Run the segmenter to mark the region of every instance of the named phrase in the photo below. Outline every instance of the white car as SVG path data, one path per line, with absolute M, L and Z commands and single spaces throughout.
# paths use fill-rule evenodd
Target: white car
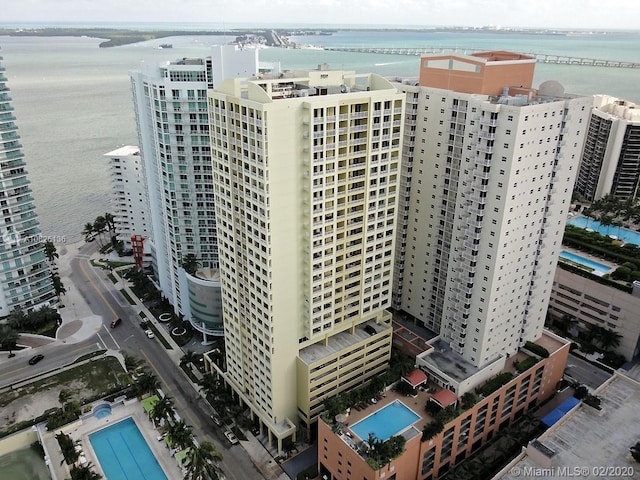
M 146 330 L 145 333 L 146 334 L 148 338 L 152 339 L 156 337 L 155 336 L 152 330 Z
M 239 441 L 238 439 L 232 431 L 228 430 L 224 432 L 225 437 L 229 440 L 229 442 L 233 445 L 237 444 Z

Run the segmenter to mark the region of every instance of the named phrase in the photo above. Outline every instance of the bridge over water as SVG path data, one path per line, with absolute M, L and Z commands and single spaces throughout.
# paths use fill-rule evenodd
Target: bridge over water
M 442 54 L 453 53 L 470 54 L 475 52 L 486 51 L 486 49 L 451 47 L 423 47 L 419 48 L 389 47 L 382 48 L 374 47 L 324 47 L 325 50 L 336 51 L 362 53 L 405 55 L 410 55 L 419 56 L 429 54 Z M 628 61 L 599 59 L 567 55 L 546 54 L 538 53 L 523 53 L 535 58 L 538 63 L 560 64 L 573 65 L 592 66 L 614 68 L 640 68 L 640 62 L 632 62 Z

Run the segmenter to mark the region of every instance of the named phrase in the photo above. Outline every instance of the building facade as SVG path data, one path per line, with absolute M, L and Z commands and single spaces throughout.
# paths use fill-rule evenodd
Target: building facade
M 563 374 L 569 351 L 569 343 L 545 330 L 536 343 L 550 352 L 547 358 L 536 357 L 536 363 L 494 391 L 480 396 L 475 404 L 459 411 L 455 418 L 445 423 L 442 431 L 430 437 L 421 433 L 433 420 L 425 410 L 425 396 L 427 401 L 438 394 L 419 392 L 415 398 L 404 396 L 393 398 L 391 392 L 379 403 L 368 406 L 364 412 L 349 413 L 345 424 L 339 425 L 324 418 L 319 421 L 318 464 L 320 475 L 330 480 L 345 479 L 380 480 L 386 479 L 403 480 L 435 480 L 442 477 L 452 468 L 492 439 L 496 433 L 554 394 Z M 368 446 L 370 439 L 358 437 L 359 421 L 372 416 L 393 402 L 400 402 L 420 417 L 406 427 L 392 434 L 405 437 L 404 452 L 384 465 L 375 465 L 375 450 L 371 451 Z M 507 365 L 503 372 L 514 371 L 513 365 Z M 529 355 L 519 351 L 518 356 Z
M 386 309 L 390 306 L 404 103 L 404 97 L 383 77 L 328 70 L 324 65 L 315 71 L 284 74 L 276 78 L 227 80 L 209 94 L 215 202 L 218 228 L 227 371 L 217 369 L 281 449 L 283 438 L 295 436 L 297 427 L 310 428 L 327 398 L 361 384 L 387 368 L 391 344 L 391 315 Z
M 637 200 L 640 180 L 640 110 L 636 104 L 605 95 L 595 95 L 590 117 L 585 143 L 575 187 L 575 191 L 583 199 L 590 202 L 598 200 L 607 195 L 611 195 L 624 200 Z
M 558 82 L 546 82 L 538 90 L 531 88 L 535 59 L 503 51 L 473 55 L 434 55 L 422 59 L 419 85 L 408 81 L 396 85 L 407 94 L 407 126 L 405 130 L 405 163 L 400 202 L 406 208 L 400 217 L 396 257 L 395 307 L 408 317 L 440 335 L 437 339 L 459 359 L 476 369 L 488 366 L 513 353 L 528 340 L 534 341 L 541 336 L 588 117 L 591 98 L 566 95 Z
M 554 322 L 562 323 L 575 335 L 582 331 L 587 333 L 593 325 L 618 333 L 620 344 L 613 350 L 617 353 L 624 356 L 626 360 L 631 360 L 640 354 L 640 320 L 637 315 L 640 310 L 640 282 L 635 282 L 632 292 L 625 289 L 603 284 L 588 275 L 576 273 L 558 266 L 555 274 L 549 307 L 549 312 Z
M 149 210 L 148 199 L 144 182 L 140 152 L 138 146 L 124 146 L 105 154 L 108 160 L 113 195 L 112 206 L 117 241 L 122 241 L 125 250 L 132 250 L 132 237 L 138 235 L 146 239 L 149 235 L 149 228 L 147 218 Z
M 257 49 L 251 48 L 244 49 L 231 45 L 212 47 L 210 56 L 203 58 L 186 58 L 160 65 L 143 65 L 141 70 L 131 73 L 135 112 L 144 177 L 149 206 L 150 235 L 149 242 L 153 256 L 154 277 L 163 294 L 181 315 L 189 311 L 182 306 L 186 298 L 181 291 L 180 272 L 183 259 L 188 255 L 194 255 L 201 268 L 218 268 L 218 254 L 210 147 L 209 122 L 207 104 L 207 90 L 228 76 L 255 75 L 259 70 Z
M 2 135 L 0 139 L 0 208 L 2 212 L 0 223 L 0 230 L 2 237 L 0 243 L 0 317 L 5 317 L 16 308 L 29 311 L 45 305 L 55 306 L 57 299 L 52 280 L 50 266 L 45 256 L 43 242 L 47 240 L 56 241 L 42 236 L 31 190 L 15 118 L 1 56 L 0 57 L 0 131 Z

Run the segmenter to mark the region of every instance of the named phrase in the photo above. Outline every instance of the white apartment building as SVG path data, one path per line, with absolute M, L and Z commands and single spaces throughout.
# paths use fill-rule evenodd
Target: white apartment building
M 2 213 L 0 220 L 0 318 L 6 316 L 17 308 L 27 311 L 46 305 L 56 305 L 57 299 L 51 278 L 50 267 L 45 257 L 42 237 L 36 212 L 23 154 L 8 87 L 2 64 L 3 57 L 0 56 L 0 209 Z
M 141 71 L 131 72 L 131 78 L 143 171 L 149 207 L 150 245 L 152 249 L 154 274 L 159 287 L 178 313 L 185 313 L 181 291 L 187 287 L 179 272 L 183 258 L 190 254 L 197 258 L 199 266 L 204 269 L 218 268 L 218 256 L 207 103 L 207 90 L 228 76 L 244 76 L 258 74 L 258 50 L 251 48 L 243 49 L 233 45 L 212 47 L 210 56 L 203 58 L 186 58 L 158 65 L 143 64 Z M 191 322 L 195 328 L 203 330 L 203 322 Z
M 215 367 L 281 449 L 283 439 L 296 436 L 297 426 L 305 432 L 318 417 L 325 399 L 362 384 L 386 369 L 390 354 L 392 328 L 390 312 L 394 245 L 404 107 L 404 97 L 383 77 L 331 70 L 320 65 L 319 70 L 259 78 L 226 80 L 209 94 L 213 168 L 226 350 L 226 370 Z
M 395 307 L 422 325 L 439 334 L 420 364 L 441 384 L 451 386 L 493 364 L 492 370 L 528 340 L 537 340 L 541 335 L 586 128 L 592 98 L 566 95 L 558 82 L 547 82 L 537 90 L 531 88 L 535 59 L 507 52 L 491 52 L 472 55 L 437 55 L 421 58 L 420 82 L 397 83 L 398 88 L 407 93 L 407 121 L 401 196 L 401 209 L 396 257 Z
M 610 194 L 624 200 L 638 200 L 640 181 L 640 108 L 634 103 L 605 95 L 596 95 L 591 113 L 575 189 L 584 199 L 591 202 Z
M 140 152 L 138 146 L 124 146 L 105 154 L 108 160 L 109 169 L 113 196 L 112 200 L 115 229 L 117 240 L 122 241 L 126 250 L 130 250 L 132 246 L 132 236 L 139 235 L 144 238 L 149 238 L 149 229 L 147 219 L 149 210 L 148 199 L 144 182 Z

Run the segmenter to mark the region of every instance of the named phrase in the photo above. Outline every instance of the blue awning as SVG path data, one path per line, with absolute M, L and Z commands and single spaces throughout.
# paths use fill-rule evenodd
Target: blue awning
M 580 401 L 574 397 L 569 397 L 544 417 L 541 420 L 542 424 L 548 427 L 552 426 L 556 423 L 569 411 L 577 405 Z

